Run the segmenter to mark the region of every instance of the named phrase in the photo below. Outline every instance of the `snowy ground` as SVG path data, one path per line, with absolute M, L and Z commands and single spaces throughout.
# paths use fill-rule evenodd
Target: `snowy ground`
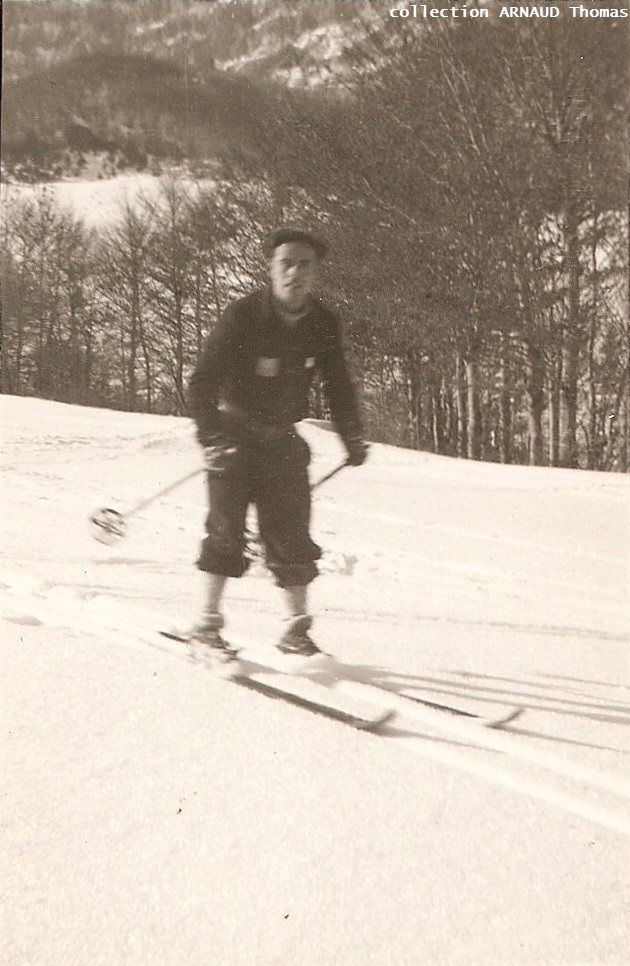
M 128 205 L 138 205 L 141 199 L 156 201 L 164 182 L 160 177 L 145 173 L 119 174 L 110 178 L 85 177 L 38 184 L 30 184 L 19 182 L 8 183 L 4 182 L 0 186 L 0 198 L 4 206 L 22 200 L 39 200 L 45 196 L 50 197 L 61 206 L 68 209 L 84 221 L 88 228 L 101 229 L 117 219 Z M 188 180 L 181 172 L 177 172 L 177 183 L 192 191 L 199 187 L 204 189 L 213 183 L 207 179 Z
M 0 195 L 4 204 L 23 199 L 39 199 L 46 193 L 62 206 L 70 208 L 76 215 L 82 217 L 90 227 L 99 227 L 112 221 L 123 208 L 126 203 L 134 204 L 140 196 L 154 197 L 159 188 L 159 179 L 149 174 L 131 174 L 102 179 L 80 179 L 45 183 L 40 185 L 33 185 L 17 182 L 2 185 Z
M 113 637 L 71 619 L 95 594 L 116 601 L 121 613 L 187 623 L 198 610 L 202 585 L 193 567 L 204 511 L 203 480 L 199 476 L 129 521 L 127 538 L 109 549 L 93 541 L 86 518 L 99 505 L 125 509 L 199 463 L 191 427 L 187 420 L 110 412 L 5 396 L 0 399 L 2 446 L 2 659 L 3 883 L 5 918 L 0 953 L 6 966 L 154 966 L 268 966 L 415 966 L 419 964 L 626 964 L 630 962 L 628 918 L 628 742 L 630 670 L 627 657 L 630 480 L 616 475 L 472 464 L 376 445 L 368 465 L 336 476 L 316 497 L 314 532 L 334 560 L 355 564 L 322 576 L 312 589 L 319 642 L 382 684 L 486 713 L 522 703 L 528 710 L 493 745 L 400 718 L 382 735 L 370 735 L 218 680 L 206 671 L 150 647 L 135 635 Z M 262 641 L 273 642 L 281 612 L 277 592 L 267 577 L 253 575 L 231 584 L 226 608 L 234 634 L 256 630 Z M 343 453 L 333 433 L 305 424 L 314 453 L 313 478 L 333 466 Z

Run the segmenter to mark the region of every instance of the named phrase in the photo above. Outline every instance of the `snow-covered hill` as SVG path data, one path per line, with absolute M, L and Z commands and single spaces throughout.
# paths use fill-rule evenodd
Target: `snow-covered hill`
M 153 199 L 159 192 L 161 178 L 148 174 L 135 173 L 104 179 L 67 179 L 43 184 L 3 183 L 0 187 L 0 197 L 2 205 L 12 206 L 21 201 L 39 201 L 44 196 L 51 198 L 62 208 L 70 211 L 89 228 L 100 229 L 119 218 L 126 205 L 136 205 L 141 198 Z
M 130 520 L 127 537 L 111 548 L 93 541 L 87 516 L 100 505 L 125 510 L 199 464 L 190 422 L 183 419 L 114 412 L 4 396 L 0 400 L 2 442 L 2 535 L 4 850 L 8 921 L 2 959 L 9 964 L 290 964 L 352 966 L 417 964 L 618 963 L 627 960 L 627 774 L 630 481 L 623 476 L 471 463 L 376 445 L 365 467 L 345 470 L 317 492 L 313 535 L 344 568 L 330 568 L 312 588 L 318 641 L 345 660 L 362 665 L 375 683 L 480 712 L 521 704 L 528 710 L 493 749 L 400 719 L 382 736 L 371 736 L 235 687 L 143 644 L 130 629 L 129 639 L 46 614 L 47 599 L 71 608 L 102 595 L 129 618 L 187 622 L 196 616 L 202 587 L 194 563 L 206 505 L 202 478 L 198 476 Z M 271 580 L 257 573 L 231 584 L 227 601 L 228 627 L 271 644 L 278 632 L 280 604 Z M 343 457 L 335 435 L 307 422 L 302 429 L 313 450 L 314 480 Z

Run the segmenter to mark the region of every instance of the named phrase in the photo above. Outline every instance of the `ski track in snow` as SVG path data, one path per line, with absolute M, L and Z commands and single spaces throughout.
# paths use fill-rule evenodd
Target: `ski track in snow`
M 73 629 L 131 646 L 152 647 L 167 653 L 177 653 L 178 645 L 161 638 L 158 633 L 161 628 L 168 628 L 166 617 L 136 608 L 121 607 L 116 600 L 87 595 L 81 596 L 64 587 L 39 588 L 31 583 L 31 592 L 25 592 L 25 585 L 18 580 L 14 606 L 5 599 L 2 603 L 2 615 L 15 622 Z M 630 782 L 605 773 L 594 771 L 551 754 L 519 745 L 514 738 L 493 730 L 482 729 L 465 719 L 396 701 L 392 693 L 392 707 L 397 708 L 402 717 L 429 728 L 501 753 L 517 760 L 523 760 L 576 781 L 583 786 L 591 785 L 619 796 L 630 797 Z M 551 804 L 608 828 L 630 835 L 630 820 L 619 814 L 604 810 L 584 800 L 569 796 L 539 783 L 516 776 L 493 764 L 470 761 L 458 753 L 444 749 L 410 743 L 408 735 L 403 738 L 404 746 L 416 753 L 450 763 L 458 768 Z M 599 708 L 619 709 L 630 715 L 630 707 L 598 704 Z M 5 589 L 12 590 L 11 577 L 5 574 L 0 580 Z M 359 684 L 358 693 L 369 698 L 370 689 Z M 385 692 L 377 695 L 377 702 L 387 704 Z M 182 657 L 187 653 L 180 644 Z
M 628 732 L 628 560 L 630 480 L 615 475 L 472 464 L 376 445 L 365 467 L 346 471 L 317 492 L 314 509 L 315 536 L 327 550 L 327 573 L 312 587 L 321 643 L 388 689 L 485 714 L 522 703 L 526 713 L 504 731 L 488 732 L 401 699 L 399 716 L 381 737 L 369 736 L 223 683 L 158 647 L 155 628 L 194 619 L 202 584 L 193 564 L 205 510 L 203 480 L 191 481 L 130 519 L 127 537 L 113 548 L 93 543 L 86 518 L 98 505 L 128 508 L 194 467 L 198 458 L 189 421 L 2 397 L 3 542 L 0 563 L 0 610 L 6 635 L 8 805 L 5 809 L 12 926 L 3 961 L 21 966 L 48 950 L 47 966 L 77 962 L 198 964 L 211 948 L 214 962 L 358 966 L 431 964 L 619 963 L 629 946 L 622 910 L 628 883 Z M 267 644 L 277 635 L 279 605 L 270 579 L 246 578 L 229 586 L 228 625 L 237 640 L 255 628 Z M 343 456 L 335 435 L 305 423 L 315 479 Z M 180 777 L 178 832 L 156 818 L 176 772 Z M 108 835 L 81 860 L 76 850 L 78 828 L 89 840 L 95 816 Z M 118 723 L 113 696 L 136 720 L 131 730 Z M 98 751 L 90 770 L 74 731 Z M 63 789 L 73 803 L 67 819 L 57 800 Z M 114 898 L 125 892 L 133 921 Z M 149 914 L 144 901 L 150 878 L 154 888 Z M 121 856 L 118 867 L 107 864 L 112 848 Z M 395 881 L 396 903 L 386 900 Z

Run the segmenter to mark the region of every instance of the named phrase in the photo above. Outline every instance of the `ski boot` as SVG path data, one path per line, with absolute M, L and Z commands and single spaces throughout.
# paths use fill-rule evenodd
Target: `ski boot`
M 280 641 L 276 646 L 279 651 L 287 660 L 287 670 L 303 673 L 308 671 L 324 670 L 334 663 L 332 657 L 321 650 L 312 639 L 308 632 L 312 624 L 313 619 L 310 615 L 302 614 L 288 618 L 285 624 L 285 630 Z
M 227 677 L 237 675 L 239 666 L 238 657 L 238 650 L 225 641 L 221 633 L 224 625 L 224 617 L 219 613 L 205 614 L 202 621 L 193 628 L 190 637 L 190 643 L 193 649 L 193 657 L 202 659 L 217 667 L 221 674 Z

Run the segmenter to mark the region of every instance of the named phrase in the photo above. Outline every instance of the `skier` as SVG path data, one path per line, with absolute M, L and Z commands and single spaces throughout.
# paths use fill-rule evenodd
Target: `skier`
M 308 413 L 308 389 L 316 372 L 321 378 L 336 429 L 345 444 L 349 465 L 358 466 L 366 460 L 368 449 L 362 435 L 355 394 L 344 359 L 338 318 L 315 295 L 321 262 L 329 246 L 319 234 L 291 225 L 274 230 L 266 243 L 269 285 L 229 305 L 206 341 L 189 385 L 190 409 L 204 453 L 209 495 L 209 509 L 198 567 L 208 575 L 207 596 L 201 620 L 194 630 L 195 639 L 214 649 L 221 660 L 231 660 L 237 652 L 223 639 L 222 599 L 227 579 L 242 576 L 247 568 L 244 531 L 248 504 L 255 503 L 266 562 L 283 594 L 288 614 L 277 648 L 284 653 L 311 659 L 322 653 L 308 633 L 313 621 L 308 609 L 308 586 L 318 573 L 315 562 L 322 552 L 309 535 L 310 491 L 307 469 L 311 454 L 294 425 Z

